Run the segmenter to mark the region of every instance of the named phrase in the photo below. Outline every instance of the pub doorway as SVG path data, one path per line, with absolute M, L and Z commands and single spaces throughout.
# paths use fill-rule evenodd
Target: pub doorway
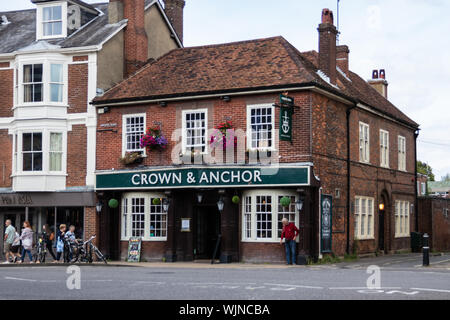
M 220 213 L 216 205 L 210 205 L 206 206 L 199 206 L 195 208 L 194 215 L 194 227 L 193 229 L 194 235 L 193 239 L 194 243 L 193 247 L 194 249 L 194 260 L 217 259 L 220 257 L 220 245 L 215 257 L 213 257 L 215 248 L 221 229 L 221 220 Z

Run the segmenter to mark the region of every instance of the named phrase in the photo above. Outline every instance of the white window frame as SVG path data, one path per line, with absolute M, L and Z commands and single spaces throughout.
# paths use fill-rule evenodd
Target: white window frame
M 63 38 L 67 38 L 67 23 L 68 5 L 66 1 L 62 1 L 58 2 L 54 2 L 45 4 L 38 4 L 36 12 L 36 40 L 48 39 Z M 57 6 L 61 6 L 62 31 L 62 33 L 57 35 L 53 35 L 45 36 L 43 27 L 44 23 L 43 19 L 44 15 L 43 14 L 44 8 L 50 7 L 54 7 Z
M 256 151 L 254 150 L 263 151 L 276 151 L 275 142 L 276 144 L 275 136 L 276 132 L 275 123 L 275 119 L 276 115 L 274 106 L 271 104 L 257 104 L 253 105 L 247 105 L 247 120 L 246 118 L 247 126 L 247 150 Z M 261 109 L 263 108 L 271 110 L 271 120 L 272 132 L 270 142 L 271 140 L 271 147 L 253 147 L 253 142 L 252 137 L 253 133 L 251 121 L 251 111 L 255 109 Z
M 187 139 L 187 135 L 186 116 L 187 114 L 200 113 L 204 113 L 205 115 L 205 129 L 204 127 L 205 133 L 205 150 L 200 153 L 203 154 L 207 154 L 208 152 L 209 145 L 208 132 L 208 109 L 204 108 L 200 109 L 195 109 L 183 110 L 182 113 L 182 152 L 185 154 L 190 154 L 191 150 L 188 150 Z M 199 146 L 195 147 L 194 145 L 194 148 L 204 147 L 203 146 Z M 191 148 L 193 147 L 188 147 Z
M 274 190 L 257 190 L 245 191 L 242 196 L 243 198 L 241 209 L 241 242 L 248 242 L 271 243 L 276 243 L 280 241 L 279 233 L 278 218 L 278 214 L 287 214 L 279 209 L 279 196 L 283 196 L 294 197 L 296 202 L 298 199 L 298 195 L 296 192 L 289 190 L 276 189 Z M 257 223 L 256 200 L 258 196 L 268 196 L 272 197 L 271 224 L 272 224 L 271 237 L 269 238 L 257 238 Z M 299 228 L 299 213 L 294 203 L 291 202 L 291 209 L 295 210 L 289 213 L 295 212 L 295 221 L 291 221 Z M 246 227 L 247 217 L 251 217 L 250 222 L 251 227 L 250 234 L 250 238 L 248 235 L 248 228 Z M 248 210 L 247 196 L 251 198 L 250 213 Z M 299 242 L 299 238 L 297 238 L 297 242 Z
M 370 128 L 369 124 L 363 122 L 359 122 L 359 159 L 361 163 L 370 163 Z M 367 132 L 367 137 L 365 134 Z M 367 128 L 367 131 L 364 130 Z
M 128 241 L 132 236 L 132 206 L 133 202 L 132 199 L 144 199 L 144 235 L 142 238 L 143 241 L 154 242 L 163 242 L 167 241 L 168 229 L 168 213 L 164 213 L 162 209 L 161 212 L 156 214 L 165 216 L 165 236 L 158 237 L 154 236 L 152 237 L 150 232 L 151 220 L 152 212 L 151 214 L 152 199 L 157 198 L 161 199 L 161 209 L 162 207 L 162 202 L 167 196 L 161 193 L 148 192 L 136 192 L 134 193 L 127 193 L 123 194 L 122 201 L 121 209 L 122 213 L 121 226 L 121 241 Z
M 385 168 L 389 168 L 390 167 L 389 162 L 389 136 L 389 132 L 385 130 L 381 129 L 380 132 L 380 166 Z
M 354 226 L 354 235 L 355 239 L 362 240 L 374 240 L 374 223 L 375 221 L 374 216 L 374 212 L 375 200 L 373 197 L 359 196 L 355 196 L 354 217 L 355 221 Z M 364 235 L 361 231 L 363 227 L 364 227 Z M 364 226 L 362 226 L 363 221 L 364 222 Z M 363 208 L 363 204 L 365 205 Z
M 407 153 L 406 146 L 406 138 L 403 136 L 398 135 L 398 170 L 401 171 L 406 171 L 406 151 Z
M 32 129 L 34 130 L 22 129 L 18 130 L 14 133 L 16 146 L 16 150 L 13 150 L 13 162 L 14 160 L 13 169 L 13 176 L 33 176 L 35 175 L 40 176 L 44 175 L 51 176 L 67 175 L 67 132 L 56 128 L 44 128 L 42 129 Z M 23 171 L 23 134 L 27 133 L 42 133 L 42 160 L 43 162 L 41 171 Z M 50 133 L 62 133 L 62 160 L 61 171 L 50 171 Z
M 59 58 L 49 58 L 43 56 L 43 59 L 21 59 L 18 65 L 18 90 L 15 91 L 16 96 L 15 101 L 15 107 L 20 106 L 62 106 L 67 107 L 68 103 L 68 66 L 67 59 Z M 34 102 L 24 102 L 24 65 L 35 65 L 37 64 L 42 64 L 43 68 L 42 81 L 42 101 Z M 62 92 L 62 101 L 56 102 L 51 101 L 51 64 L 57 64 L 62 65 L 63 75 L 63 82 L 58 84 L 63 85 Z
M 427 191 L 426 184 L 425 182 L 421 182 L 421 193 L 422 195 L 426 195 Z
M 401 200 L 397 200 L 395 203 L 395 238 L 410 238 L 410 217 L 411 215 L 410 202 Z
M 146 115 L 145 113 L 141 113 L 139 114 L 127 114 L 122 116 L 122 157 L 123 155 L 124 157 L 127 152 L 141 152 L 143 156 L 146 156 L 146 152 L 145 148 L 141 148 L 134 150 L 128 150 L 127 145 L 127 119 L 131 118 L 135 118 L 142 117 L 144 121 L 143 122 L 144 126 L 143 135 L 145 134 L 147 129 Z
M 48 137 L 49 141 L 48 146 L 48 154 L 49 152 L 48 159 L 48 170 L 49 172 L 58 173 L 63 173 L 64 171 L 64 158 L 65 154 L 64 149 L 64 132 L 55 130 L 49 130 Z M 51 170 L 50 167 L 51 153 L 59 154 L 61 154 L 61 170 L 57 171 L 58 170 Z M 51 135 L 53 134 L 60 134 L 61 136 L 61 150 L 59 151 L 52 151 L 51 148 Z

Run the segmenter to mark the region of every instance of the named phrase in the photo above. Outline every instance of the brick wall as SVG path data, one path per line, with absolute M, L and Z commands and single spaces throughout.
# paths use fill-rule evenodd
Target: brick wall
M 0 109 L 0 117 L 10 117 L 14 115 L 12 109 L 13 105 L 14 75 L 14 69 L 4 69 L 0 71 L 0 102 L 1 100 Z M 9 67 L 9 63 L 5 64 L 6 63 L 0 63 L 0 68 Z
M 420 197 L 418 200 L 419 233 L 428 233 L 430 237 L 430 248 L 435 251 L 450 251 L 450 211 L 450 199 L 431 197 Z
M 8 130 L 0 130 L 0 145 L 4 151 L 0 153 L 0 188 L 7 188 L 11 187 L 12 183 L 11 177 L 12 169 L 12 160 L 13 140 L 12 136 L 8 134 Z
M 77 186 L 84 186 L 86 183 L 86 170 L 87 156 L 86 152 L 87 148 L 87 130 L 85 125 L 74 125 L 71 131 L 68 132 L 67 157 L 67 178 L 66 183 L 68 187 Z
M 88 63 L 84 64 L 73 64 L 69 65 L 69 69 L 68 96 L 68 102 L 69 104 L 68 113 L 82 113 L 87 111 L 88 97 Z

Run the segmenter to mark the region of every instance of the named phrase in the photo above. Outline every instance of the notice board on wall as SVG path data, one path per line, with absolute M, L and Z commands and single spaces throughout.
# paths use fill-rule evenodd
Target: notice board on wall
M 133 237 L 129 239 L 128 252 L 127 262 L 140 262 L 141 253 L 142 239 L 141 237 Z

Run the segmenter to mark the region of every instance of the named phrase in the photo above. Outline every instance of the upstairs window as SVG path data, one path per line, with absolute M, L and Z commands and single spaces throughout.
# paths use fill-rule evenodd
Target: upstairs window
M 123 135 L 124 153 L 129 152 L 143 152 L 144 150 L 140 145 L 141 139 L 145 133 L 145 114 L 141 114 L 137 115 L 125 115 L 123 119 Z
M 389 132 L 382 130 L 380 130 L 380 166 L 382 167 L 389 168 Z
M 45 37 L 62 36 L 63 34 L 62 6 L 49 6 L 43 8 L 42 13 L 42 24 L 43 36 Z
M 43 102 L 43 64 L 29 64 L 23 66 L 23 89 L 24 95 L 23 100 L 25 103 L 36 102 Z
M 43 158 L 42 141 L 42 133 L 23 133 L 22 138 L 22 147 L 23 167 L 23 171 L 42 171 Z
M 249 138 L 249 149 L 272 149 L 274 146 L 274 136 L 273 131 L 275 126 L 274 123 L 274 110 L 272 106 L 251 106 L 248 110 L 247 121 L 248 125 Z
M 64 86 L 63 73 L 63 65 L 61 64 L 51 64 L 50 67 L 50 98 L 51 102 L 62 102 L 63 100 L 63 90 Z
M 369 129 L 369 125 L 362 122 L 360 122 L 359 125 L 359 144 L 360 158 L 360 162 L 369 163 L 370 161 L 370 146 L 369 133 L 370 133 Z
M 398 170 L 402 171 L 406 171 L 406 139 L 405 137 L 399 136 L 398 139 Z
M 206 152 L 206 145 L 207 137 L 206 139 L 207 129 L 207 109 L 198 110 L 186 111 L 183 112 L 183 143 L 185 152 L 195 151 Z

